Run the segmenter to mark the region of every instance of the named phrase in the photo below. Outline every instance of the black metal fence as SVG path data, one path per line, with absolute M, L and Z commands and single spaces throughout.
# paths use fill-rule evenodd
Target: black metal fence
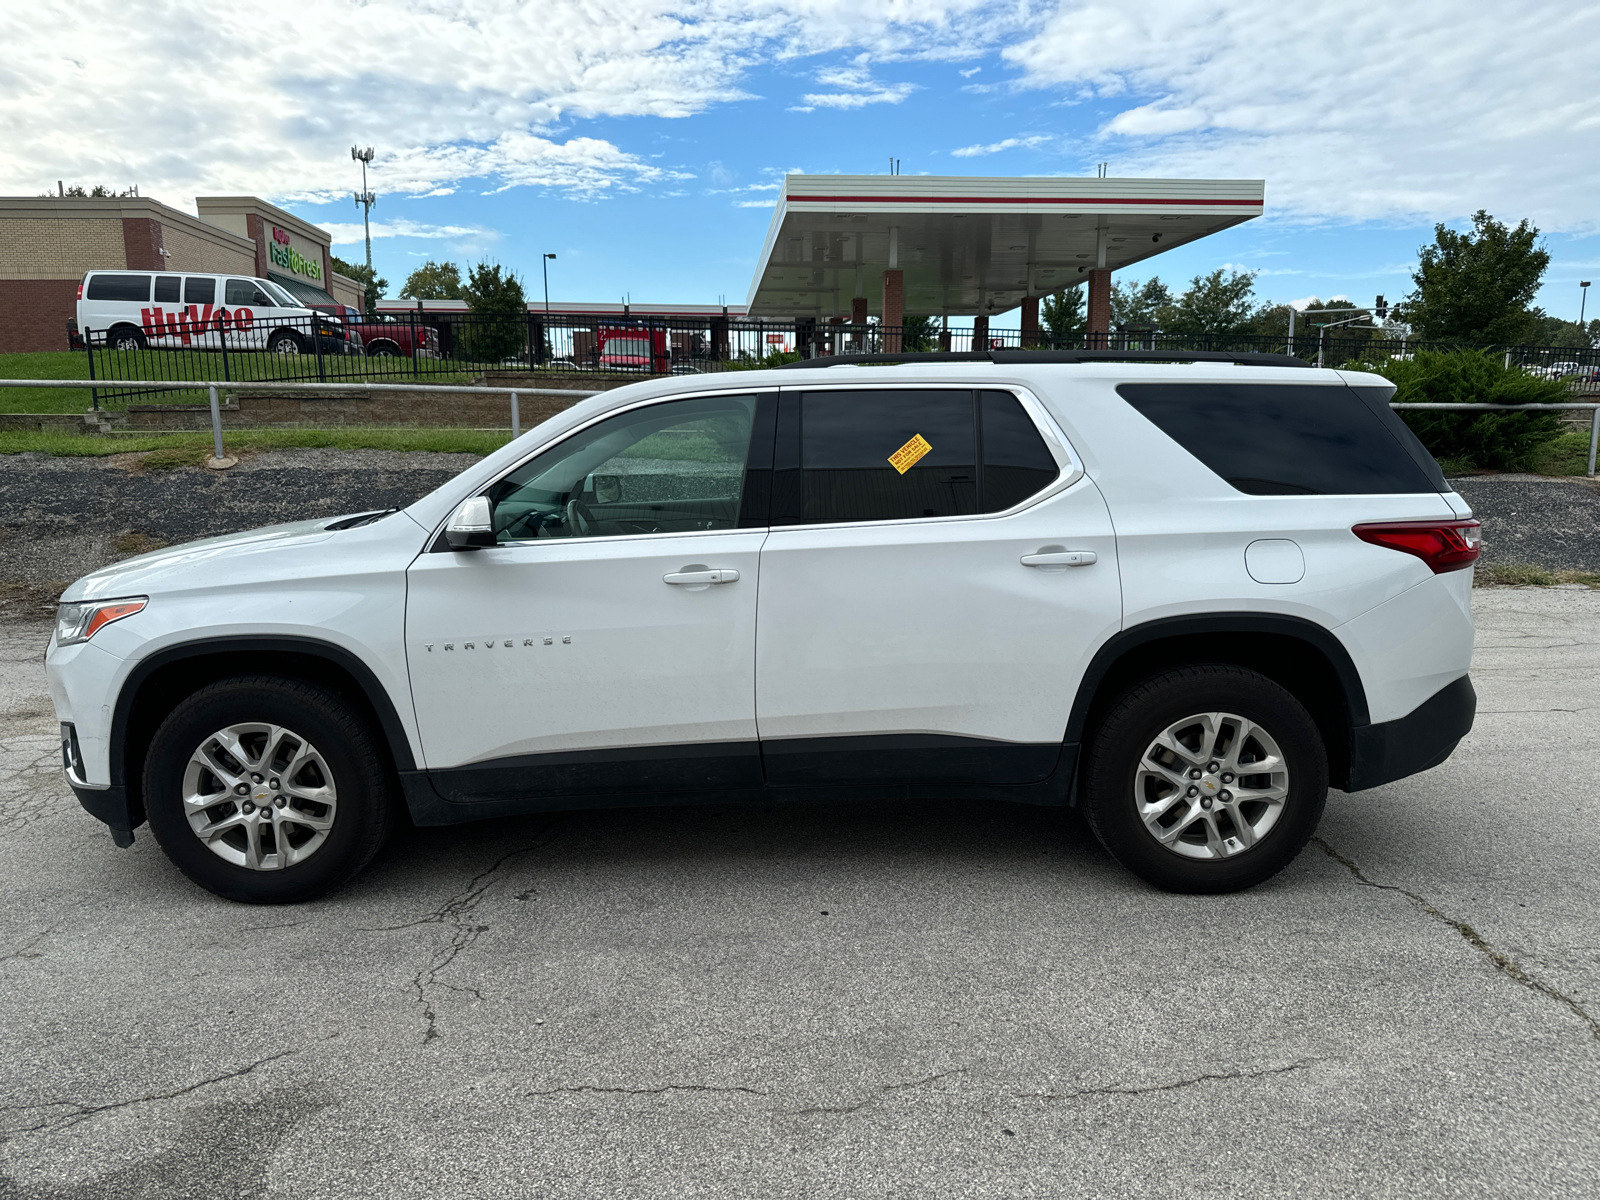
M 1574 391 L 1600 390 L 1600 350 L 1528 346 L 1473 347 L 1381 337 L 1382 330 L 1343 330 L 1337 337 L 1299 331 L 1294 335 L 1178 334 L 1148 329 L 1125 329 L 1102 335 L 948 328 L 932 321 L 910 322 L 900 328 L 809 320 L 768 321 L 716 316 L 697 318 L 545 316 L 541 314 L 402 313 L 349 322 L 322 316 L 273 321 L 239 319 L 224 312 L 167 314 L 156 308 L 136 323 L 80 331 L 98 403 L 122 404 L 143 394 L 138 388 L 117 387 L 118 381 L 165 380 L 232 383 L 339 380 L 468 382 L 490 371 L 563 374 L 656 375 L 747 369 L 825 355 L 1028 348 L 1053 349 L 1258 351 L 1293 355 L 1329 366 L 1377 362 L 1435 349 L 1472 349 L 1504 356 L 1506 364 L 1567 381 Z M 199 398 L 167 392 L 165 398 L 179 401 Z

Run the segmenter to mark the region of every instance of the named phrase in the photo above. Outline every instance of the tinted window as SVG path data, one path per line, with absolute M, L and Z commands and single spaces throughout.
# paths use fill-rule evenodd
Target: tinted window
M 216 280 L 209 278 L 187 277 L 185 281 L 184 292 L 184 303 L 202 305 L 215 303 Z
M 1150 421 L 1239 491 L 1251 494 L 1368 494 L 1428 492 L 1437 490 L 1396 437 L 1366 405 L 1346 387 L 1239 383 L 1121 384 L 1117 392 Z
M 494 524 L 500 542 L 737 528 L 756 401 L 754 396 L 721 396 L 674 401 L 624 413 L 594 425 L 530 460 L 489 490 Z
M 180 286 L 181 280 L 179 276 L 156 276 L 154 286 L 154 298 L 155 302 L 177 303 L 180 299 Z
M 271 299 L 251 280 L 227 279 L 225 287 L 225 304 L 232 305 L 274 306 L 275 302 Z
M 879 390 L 811 392 L 800 397 L 800 465 L 803 479 L 802 520 L 808 523 L 905 519 L 971 514 L 977 512 L 977 467 L 974 402 L 970 391 L 887 389 Z
M 980 396 L 980 431 L 982 450 L 981 490 L 982 500 L 980 512 L 995 512 L 1010 508 L 1052 483 L 1059 475 L 1059 467 L 1034 423 L 1015 396 L 1005 392 L 982 392 Z
M 86 294 L 90 300 L 136 301 L 146 302 L 150 300 L 151 276 L 146 274 L 101 274 L 91 277 Z

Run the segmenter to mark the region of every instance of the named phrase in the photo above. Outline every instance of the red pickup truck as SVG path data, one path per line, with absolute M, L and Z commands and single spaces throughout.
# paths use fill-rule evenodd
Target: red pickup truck
M 437 329 L 423 324 L 400 320 L 390 314 L 368 319 L 352 306 L 334 305 L 317 305 L 317 309 L 339 317 L 346 330 L 352 330 L 360 335 L 367 357 L 439 357 L 439 333 Z

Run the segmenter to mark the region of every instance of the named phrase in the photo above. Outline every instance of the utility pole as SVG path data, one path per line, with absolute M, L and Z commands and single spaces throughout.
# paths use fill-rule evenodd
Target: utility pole
M 356 206 L 363 208 L 365 237 L 366 265 L 370 277 L 373 269 L 370 227 L 370 209 L 377 197 L 367 188 L 367 164 L 371 162 L 375 156 L 375 149 L 370 146 L 364 148 L 351 147 L 352 160 L 362 162 L 362 191 L 354 195 Z

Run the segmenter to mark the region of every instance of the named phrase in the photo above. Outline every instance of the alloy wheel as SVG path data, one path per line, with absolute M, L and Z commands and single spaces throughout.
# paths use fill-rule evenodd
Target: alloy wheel
M 1193 714 L 1169 725 L 1147 745 L 1134 775 L 1134 802 L 1145 831 L 1166 849 L 1188 858 L 1216 860 L 1249 852 L 1276 825 L 1282 815 L 1289 791 L 1289 772 L 1279 745 L 1262 726 L 1236 713 L 1214 712 Z
M 263 722 L 233 724 L 206 737 L 191 755 L 183 775 L 182 793 L 184 811 L 193 833 L 207 848 L 226 861 L 251 870 L 274 871 L 303 862 L 323 846 L 336 816 L 337 796 L 332 773 L 320 752 L 304 737 L 285 727 Z

